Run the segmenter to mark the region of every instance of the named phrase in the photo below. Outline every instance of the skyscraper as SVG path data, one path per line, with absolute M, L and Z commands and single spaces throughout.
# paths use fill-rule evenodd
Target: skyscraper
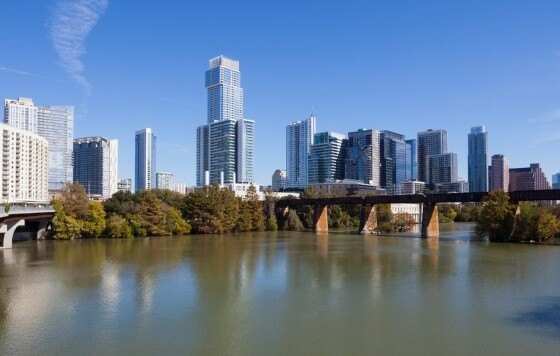
M 135 132 L 135 192 L 139 192 L 143 190 L 155 188 L 156 184 L 156 148 L 157 139 L 150 128 L 146 128 Z
M 417 133 L 417 159 L 418 175 L 417 173 L 418 180 L 429 183 L 429 162 L 428 160 L 430 155 L 437 155 L 447 153 L 447 132 L 441 129 L 435 130 L 430 129 L 426 131 Z
M 102 137 L 85 137 L 75 139 L 73 144 L 74 158 L 74 182 L 80 183 L 85 189 L 89 196 L 96 196 L 104 198 L 110 198 L 118 189 L 118 179 L 117 175 L 118 163 L 118 140 L 112 140 Z
M 380 154 L 381 168 L 380 181 L 381 187 L 391 190 L 395 186 L 402 183 L 406 178 L 407 161 L 406 157 L 407 151 L 407 146 L 404 135 L 385 130 L 380 132 Z
M 380 134 L 378 130 L 374 130 L 358 129 L 360 130 L 348 133 L 348 148 L 345 163 L 345 178 L 348 179 L 358 180 L 371 185 L 378 187 L 380 186 Z
M 0 124 L 0 146 L 2 149 L 0 153 L 2 168 L 0 171 L 0 182 L 1 186 L 0 190 L 2 201 L 11 203 L 16 202 L 48 202 L 49 198 L 48 189 L 48 143 L 46 139 L 27 130 L 23 130 L 13 126 L 4 124 Z
M 273 191 L 279 191 L 285 188 L 286 186 L 286 177 L 287 175 L 285 170 L 276 169 L 272 177 L 272 182 L 271 186 Z
M 344 178 L 344 168 L 347 145 L 347 141 L 344 135 L 332 132 L 315 133 L 313 144 L 310 148 L 308 163 L 308 184 L 323 183 L 330 179 L 340 180 Z
M 254 132 L 255 122 L 247 119 L 239 119 L 236 124 L 236 167 L 236 176 L 237 182 L 244 183 L 250 183 L 254 182 Z
M 429 173 L 429 180 L 427 183 L 431 185 L 434 185 L 446 183 L 457 182 L 458 180 L 458 174 L 457 155 L 454 153 L 445 153 L 441 154 L 430 155 L 428 159 Z
M 209 69 L 205 75 L 205 81 L 207 90 L 208 110 L 207 114 L 208 124 L 216 121 L 231 120 L 236 121 L 244 118 L 243 113 L 243 90 L 240 85 L 241 83 L 239 67 L 239 61 L 228 58 L 224 56 L 219 56 L 209 60 Z
M 199 126 L 197 130 L 197 185 L 201 186 L 205 184 L 206 171 L 209 173 L 209 183 L 222 183 L 223 176 L 223 183 L 242 182 L 254 182 L 254 137 L 255 121 L 243 118 L 243 90 L 240 85 L 239 61 L 220 56 L 209 60 L 209 69 L 205 75 L 208 103 L 207 124 Z
M 49 148 L 49 176 L 48 180 L 49 190 L 59 190 L 63 188 L 65 184 L 73 180 L 73 162 L 72 158 L 73 140 L 74 106 L 59 106 L 37 107 L 34 106 L 32 99 L 28 98 L 19 98 L 16 100 L 10 99 L 6 99 L 4 103 L 4 122 L 8 124 L 30 132 L 35 133 L 48 140 Z
M 286 159 L 287 175 L 286 186 L 289 188 L 306 188 L 308 184 L 308 158 L 316 128 L 316 120 L 313 114 L 306 120 L 293 122 L 286 127 Z
M 487 192 L 487 147 L 488 135 L 484 126 L 480 126 L 471 128 L 471 132 L 468 135 L 468 174 L 469 192 Z
M 74 128 L 74 106 L 50 106 L 48 107 L 40 107 L 38 110 L 38 134 L 46 139 L 49 143 L 49 190 L 59 190 L 67 183 L 73 181 L 73 161 L 72 157 Z
M 21 97 L 17 99 L 4 99 L 4 123 L 5 123 L 11 126 L 37 134 L 38 108 L 34 106 L 32 99 Z
M 491 157 L 491 165 L 489 168 L 489 190 L 492 191 L 501 189 L 507 192 L 509 189 L 509 159 L 505 156 L 500 154 L 496 154 Z

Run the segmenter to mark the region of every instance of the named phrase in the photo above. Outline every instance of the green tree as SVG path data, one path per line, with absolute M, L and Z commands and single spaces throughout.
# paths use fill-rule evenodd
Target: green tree
M 203 189 L 197 190 L 186 197 L 183 213 L 184 217 L 191 226 L 193 231 L 197 233 L 225 233 L 234 231 L 237 225 L 239 206 L 239 199 L 236 198 L 234 193 L 227 189 L 221 189 L 216 184 Z
M 263 209 L 263 203 L 259 200 L 259 196 L 254 186 L 251 184 L 247 191 L 245 199 L 248 204 L 251 217 L 251 230 L 256 231 L 264 231 L 266 227 L 265 226 L 265 215 Z
M 457 217 L 459 208 L 456 205 L 452 204 L 441 204 L 439 205 L 438 206 L 438 219 L 440 223 L 449 223 L 454 222 L 456 217 Z
M 377 218 L 377 224 L 376 231 L 380 233 L 391 233 L 396 231 L 396 229 L 393 220 L 393 215 L 390 204 L 380 204 L 375 206 Z
M 297 231 L 305 229 L 296 211 L 292 209 L 290 209 L 287 216 L 284 221 L 284 224 L 283 228 L 284 230 Z
M 253 230 L 252 219 L 252 215 L 250 206 L 248 202 L 243 200 L 239 202 L 238 218 L 236 226 L 236 230 L 240 232 L 245 232 Z
M 56 199 L 52 202 L 55 213 L 55 217 L 53 221 L 54 239 L 69 239 L 77 237 L 80 237 L 80 235 L 83 223 L 71 215 L 67 214 L 63 206 L 61 201 Z
M 104 201 L 103 206 L 106 213 L 110 215 L 113 214 L 117 214 L 123 217 L 129 213 L 133 213 L 135 208 L 135 198 L 130 191 L 119 191 L 115 193 L 110 198 Z
M 134 237 L 133 233 L 132 228 L 126 219 L 118 215 L 114 214 L 107 218 L 106 228 L 105 232 L 105 236 L 111 238 L 129 238 Z
M 278 230 L 278 226 L 276 217 L 273 215 L 269 217 L 266 222 L 266 230 L 269 231 L 276 231 Z
M 502 190 L 498 190 L 490 193 L 483 199 L 483 203 L 475 229 L 476 235 L 489 238 L 492 241 L 508 241 L 513 230 L 514 217 L 516 209 L 515 205 L 510 202 L 508 194 Z
M 81 236 L 87 238 L 96 238 L 101 236 L 104 231 L 106 227 L 106 214 L 101 203 L 97 201 L 92 201 L 88 203 L 88 213 L 83 222 Z
M 136 213 L 142 220 L 142 228 L 144 228 L 149 236 L 163 236 L 169 234 L 166 229 L 165 220 L 166 214 L 165 212 L 166 208 L 162 201 L 158 197 L 153 190 L 142 190 L 137 196 L 138 199 L 136 207 Z
M 166 230 L 169 233 L 175 235 L 184 234 L 188 234 L 191 230 L 191 226 L 183 219 L 180 211 L 174 207 L 168 207 L 166 210 L 165 220 Z

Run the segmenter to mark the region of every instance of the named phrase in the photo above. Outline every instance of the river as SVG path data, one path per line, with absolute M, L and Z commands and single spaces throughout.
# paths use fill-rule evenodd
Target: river
M 385 236 L 362 236 L 338 231 L 323 235 L 290 232 L 258 233 L 227 236 L 191 236 L 121 240 L 32 241 L 15 243 L 12 249 L 0 250 L 0 355 L 27 354 L 207 354 L 211 355 L 288 354 L 489 354 L 558 354 L 560 350 L 560 246 L 492 244 L 472 239 L 472 224 L 443 225 L 440 239 L 422 239 L 416 234 Z

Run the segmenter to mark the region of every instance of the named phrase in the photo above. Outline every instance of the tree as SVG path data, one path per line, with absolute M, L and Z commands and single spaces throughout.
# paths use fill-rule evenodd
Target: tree
M 77 237 L 80 237 L 80 233 L 82 228 L 82 222 L 70 215 L 66 213 L 62 204 L 61 200 L 54 200 L 52 204 L 55 211 L 55 217 L 53 221 L 54 239 L 69 239 Z
M 411 214 L 404 212 L 400 212 L 396 214 L 395 214 L 393 219 L 393 223 L 394 227 L 397 232 L 402 232 L 410 230 L 416 223 L 413 216 Z
M 180 211 L 174 207 L 168 207 L 166 211 L 165 219 L 166 231 L 171 234 L 175 235 L 184 234 L 188 234 L 191 230 L 191 226 L 183 219 Z
M 111 238 L 129 238 L 134 237 L 133 233 L 132 228 L 126 219 L 118 215 L 114 214 L 107 218 L 106 228 L 105 232 L 105 236 Z
M 223 189 L 215 185 L 213 185 L 196 191 L 188 195 L 185 199 L 185 203 L 183 212 L 183 216 L 192 227 L 193 231 L 199 233 L 225 233 L 234 231 L 237 225 L 239 206 L 239 201 L 235 196 L 235 194 L 227 189 Z
M 513 229 L 514 218 L 516 207 L 510 202 L 508 194 L 502 190 L 498 190 L 490 193 L 483 199 L 483 205 L 480 210 L 480 214 L 476 226 L 475 231 L 478 236 L 490 238 L 491 241 L 506 241 L 509 239 Z
M 88 213 L 83 222 L 81 236 L 87 238 L 96 238 L 101 236 L 104 231 L 106 227 L 106 214 L 101 203 L 97 201 L 91 201 L 88 205 Z
M 135 204 L 134 197 L 130 191 L 119 191 L 115 193 L 110 198 L 104 201 L 103 206 L 107 214 L 117 214 L 123 217 L 127 214 L 133 212 L 135 208 Z
M 83 219 L 87 216 L 88 212 L 88 203 L 89 199 L 87 194 L 83 186 L 78 183 L 70 183 L 61 191 L 61 195 L 60 200 L 63 207 L 66 213 L 78 219 Z
M 263 205 L 261 201 L 259 201 L 259 196 L 254 186 L 251 184 L 247 191 L 245 198 L 248 204 L 251 220 L 251 230 L 256 231 L 265 231 L 265 216 L 263 210 Z

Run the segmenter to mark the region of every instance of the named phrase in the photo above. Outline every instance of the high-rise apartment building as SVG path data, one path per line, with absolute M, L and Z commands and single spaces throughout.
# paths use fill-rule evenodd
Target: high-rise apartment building
M 487 157 L 488 135 L 484 126 L 480 126 L 471 128 L 471 131 L 468 135 L 468 174 L 469 192 L 487 192 Z
M 457 155 L 454 153 L 444 153 L 442 154 L 437 154 L 428 156 L 429 178 L 428 184 L 433 185 L 455 182 L 458 181 L 458 168 Z
M 254 179 L 254 139 L 255 121 L 243 118 L 243 91 L 240 80 L 239 61 L 220 56 L 209 60 L 209 69 L 205 75 L 208 103 L 207 124 L 197 127 L 197 185 L 201 186 L 207 183 L 224 183 L 245 182 L 252 183 Z M 206 172 L 208 172 L 208 182 L 206 182 Z
M 0 172 L 1 194 L 2 202 L 8 203 L 21 202 L 48 202 L 49 198 L 48 187 L 48 141 L 44 138 L 27 130 L 23 130 L 13 126 L 4 124 L 0 124 L 0 145 L 2 148 L 2 168 Z
M 174 180 L 174 176 L 172 173 L 162 172 L 157 172 L 156 175 L 156 188 L 159 189 L 163 189 L 174 190 L 175 186 Z
M 273 191 L 279 191 L 285 188 L 286 188 L 286 179 L 287 175 L 285 170 L 276 169 L 272 177 L 271 187 Z
M 505 156 L 500 154 L 496 154 L 491 157 L 491 164 L 488 170 L 489 184 L 489 191 L 501 190 L 508 191 L 509 187 L 509 159 Z
M 314 134 L 313 144 L 311 146 L 308 161 L 308 184 L 323 183 L 330 179 L 339 180 L 344 179 L 344 168 L 347 145 L 347 141 L 345 135 L 332 132 L 323 132 Z
M 146 128 L 135 132 L 135 192 L 139 192 L 143 190 L 156 188 L 156 148 L 157 139 L 150 128 Z
M 73 144 L 74 158 L 74 166 L 73 181 L 81 184 L 85 189 L 89 196 L 95 196 L 103 198 L 110 198 L 118 189 L 118 140 L 112 140 L 102 137 L 85 137 L 75 139 Z
M 519 168 L 515 168 L 509 169 L 509 192 L 524 190 L 545 190 L 551 188 L 549 183 L 543 171 L 538 163 L 532 163 L 529 167 Z
M 381 187 L 390 190 L 400 184 L 406 179 L 407 167 L 407 144 L 405 141 L 405 136 L 394 132 L 383 130 L 380 134 L 380 156 L 381 166 L 380 181 Z M 408 147 L 409 155 L 411 151 L 410 147 Z
M 32 99 L 21 97 L 17 99 L 4 99 L 4 123 L 18 128 L 24 130 L 37 134 L 38 114 L 38 108 L 34 106 Z
M 430 174 L 429 165 L 429 156 L 447 153 L 447 131 L 439 129 L 435 130 L 430 129 L 426 131 L 417 133 L 417 164 L 418 172 L 417 174 L 418 180 L 430 183 L 429 172 Z
M 65 184 L 73 181 L 73 161 L 72 157 L 73 141 L 74 111 L 74 106 L 59 106 L 35 107 L 31 98 L 18 98 L 17 100 L 9 99 L 5 99 L 4 106 L 4 122 L 10 125 L 39 135 L 47 140 L 49 144 L 49 190 L 59 190 L 63 188 Z
M 376 187 L 380 187 L 380 134 L 378 130 L 371 130 L 362 129 L 348 134 L 348 146 L 345 164 L 345 178 L 348 179 L 358 180 Z
M 310 149 L 313 142 L 313 138 L 316 130 L 316 118 L 312 115 L 306 120 L 293 122 L 286 127 L 286 167 L 287 179 L 286 186 L 289 188 L 306 188 L 308 184 L 308 161 Z

